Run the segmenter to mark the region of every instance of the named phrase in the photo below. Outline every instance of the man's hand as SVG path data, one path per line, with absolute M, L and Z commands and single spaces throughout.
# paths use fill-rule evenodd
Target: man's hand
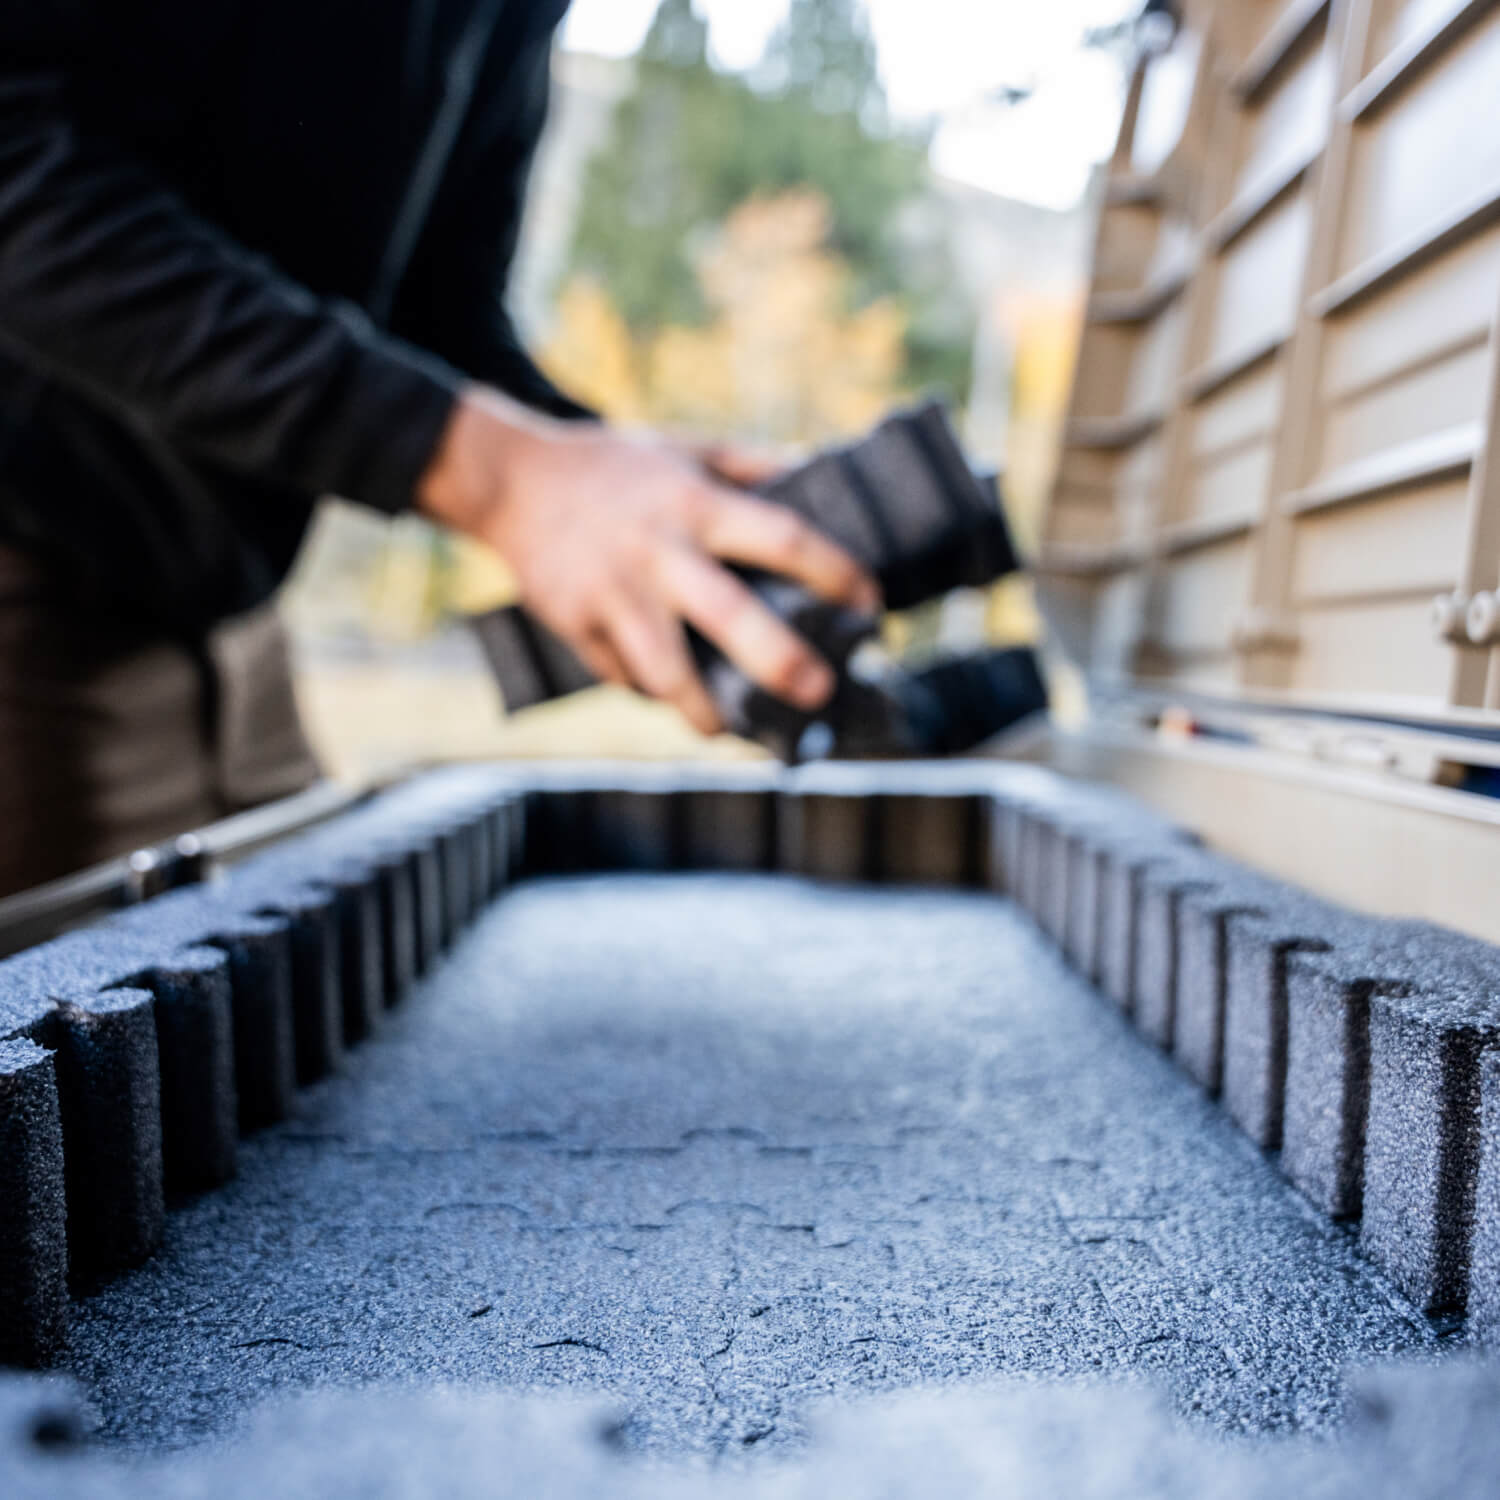
M 517 572 L 526 606 L 570 644 L 601 679 L 634 686 L 677 707 L 704 734 L 720 729 L 718 714 L 693 665 L 683 625 L 692 625 L 768 692 L 809 711 L 825 704 L 836 686 L 832 669 L 718 560 L 765 569 L 798 581 L 828 600 L 871 612 L 880 605 L 877 586 L 844 551 L 802 522 L 792 511 L 716 482 L 703 466 L 668 445 L 595 426 L 552 422 L 487 389 L 465 394 L 421 487 L 420 504 L 434 518 L 493 546 Z

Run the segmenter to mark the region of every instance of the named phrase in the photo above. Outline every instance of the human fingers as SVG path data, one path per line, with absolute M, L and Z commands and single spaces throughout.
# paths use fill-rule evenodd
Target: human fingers
M 741 582 L 712 559 L 688 547 L 674 547 L 663 553 L 657 565 L 663 593 L 669 604 L 753 680 L 774 696 L 806 710 L 821 708 L 830 698 L 837 683 L 833 671 L 814 649 Z
M 768 570 L 798 582 L 828 600 L 872 613 L 880 608 L 880 591 L 874 579 L 842 548 L 805 523 L 792 509 L 754 496 L 716 487 L 704 505 L 697 537 L 706 550 L 720 558 Z
M 738 444 L 716 443 L 702 446 L 696 451 L 699 461 L 710 473 L 732 485 L 748 489 L 780 477 L 790 466 L 787 457 L 762 449 Z
M 631 675 L 606 632 L 600 628 L 594 628 L 571 643 L 583 664 L 602 682 L 625 687 L 631 686 Z
M 635 685 L 647 695 L 675 706 L 699 732 L 709 736 L 721 731 L 722 722 L 694 666 L 682 626 L 659 601 L 622 591 L 606 605 L 603 614 L 610 644 Z

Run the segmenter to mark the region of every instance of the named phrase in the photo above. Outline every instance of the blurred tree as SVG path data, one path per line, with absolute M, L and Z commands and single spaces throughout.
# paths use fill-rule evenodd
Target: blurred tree
M 954 277 L 941 240 L 913 246 L 907 209 L 919 201 L 926 184 L 927 136 L 892 128 L 874 42 L 858 0 L 796 0 L 749 78 L 721 73 L 710 64 L 706 25 L 688 0 L 662 0 L 639 57 L 635 87 L 619 106 L 610 142 L 589 165 L 571 261 L 573 273 L 591 277 L 604 289 L 638 341 L 649 344 L 665 327 L 703 327 L 713 315 L 695 271 L 697 259 L 733 210 L 747 200 L 812 188 L 831 206 L 828 246 L 848 267 L 840 292 L 854 313 L 890 297 L 902 304 L 909 383 L 965 398 L 969 381 L 970 322 L 952 314 Z
M 649 332 L 671 323 L 697 323 L 705 314 L 690 264 L 694 232 L 718 222 L 735 200 L 735 190 L 722 180 L 721 164 L 735 153 L 734 139 L 744 108 L 744 82 L 718 73 L 708 64 L 707 25 L 695 14 L 691 0 L 662 0 L 637 60 L 636 86 L 619 104 L 609 145 L 589 163 L 572 253 L 572 268 L 599 281 L 634 332 Z
M 554 329 L 543 355 L 549 374 L 580 401 L 618 421 L 637 422 L 646 419 L 639 369 L 640 360 L 628 326 L 601 283 L 579 275 L 568 282 L 560 297 Z
M 661 425 L 711 430 L 735 428 L 781 443 L 811 443 L 849 435 L 869 427 L 904 394 L 906 316 L 894 298 L 879 298 L 859 308 L 850 307 L 851 268 L 831 243 L 831 206 L 822 194 L 806 188 L 751 198 L 736 207 L 699 253 L 695 279 L 710 319 L 696 325 L 670 324 L 634 342 L 602 288 L 580 276 L 565 288 L 554 333 L 541 356 L 550 373 L 616 420 L 648 419 Z
M 857 0 L 793 0 L 788 15 L 773 35 L 759 69 L 759 82 L 773 94 L 802 97 L 828 115 L 850 114 L 859 118 L 870 131 L 885 132 L 889 126 L 886 97 L 879 76 L 876 46 Z
M 821 193 L 802 188 L 772 197 L 754 197 L 737 207 L 699 263 L 703 294 L 717 316 L 703 328 L 667 327 L 653 342 L 648 372 L 650 409 L 658 421 L 715 429 L 734 421 L 762 437 L 782 443 L 810 443 L 856 433 L 873 424 L 902 394 L 905 318 L 893 299 L 883 297 L 855 310 L 849 307 L 850 267 L 832 246 L 830 204 Z

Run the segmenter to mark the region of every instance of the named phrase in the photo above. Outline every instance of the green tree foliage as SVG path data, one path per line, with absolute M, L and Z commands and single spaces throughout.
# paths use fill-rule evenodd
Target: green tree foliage
M 636 86 L 619 106 L 610 141 L 589 166 L 571 266 L 599 280 L 636 334 L 648 336 L 669 325 L 698 325 L 706 315 L 693 265 L 697 251 L 736 205 L 753 196 L 810 186 L 831 202 L 835 248 L 854 270 L 850 301 L 857 308 L 885 295 L 898 297 L 911 317 L 910 372 L 914 384 L 939 384 L 960 398 L 968 387 L 968 341 L 950 312 L 934 314 L 933 297 L 951 297 L 951 277 L 935 294 L 930 274 L 914 276 L 911 248 L 902 238 L 903 209 L 923 191 L 928 140 L 921 134 L 892 128 L 873 40 L 858 0 L 796 0 L 750 76 L 721 73 L 709 61 L 706 25 L 688 0 L 662 0 L 637 64 Z M 930 245 L 917 261 L 932 259 Z
M 871 130 L 882 131 L 888 126 L 885 94 L 879 78 L 876 46 L 855 0 L 795 0 L 786 19 L 773 36 L 759 70 L 759 82 L 772 93 L 799 98 L 828 115 L 855 115 Z

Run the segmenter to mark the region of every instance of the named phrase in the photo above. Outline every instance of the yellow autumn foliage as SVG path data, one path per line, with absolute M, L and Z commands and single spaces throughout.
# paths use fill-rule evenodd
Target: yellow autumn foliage
M 554 334 L 541 354 L 548 373 L 613 419 L 743 436 L 784 444 L 812 444 L 852 435 L 869 427 L 902 398 L 906 322 L 904 312 L 890 299 L 851 309 L 852 272 L 830 245 L 832 225 L 828 200 L 814 191 L 798 191 L 747 200 L 732 213 L 700 257 L 697 276 L 710 317 L 702 327 L 670 326 L 636 341 L 601 287 L 581 277 L 570 282 L 561 296 Z
M 639 358 L 629 327 L 615 307 L 606 290 L 590 277 L 574 277 L 562 288 L 554 328 L 539 361 L 562 390 L 615 422 L 638 422 L 647 419 L 639 373 Z

